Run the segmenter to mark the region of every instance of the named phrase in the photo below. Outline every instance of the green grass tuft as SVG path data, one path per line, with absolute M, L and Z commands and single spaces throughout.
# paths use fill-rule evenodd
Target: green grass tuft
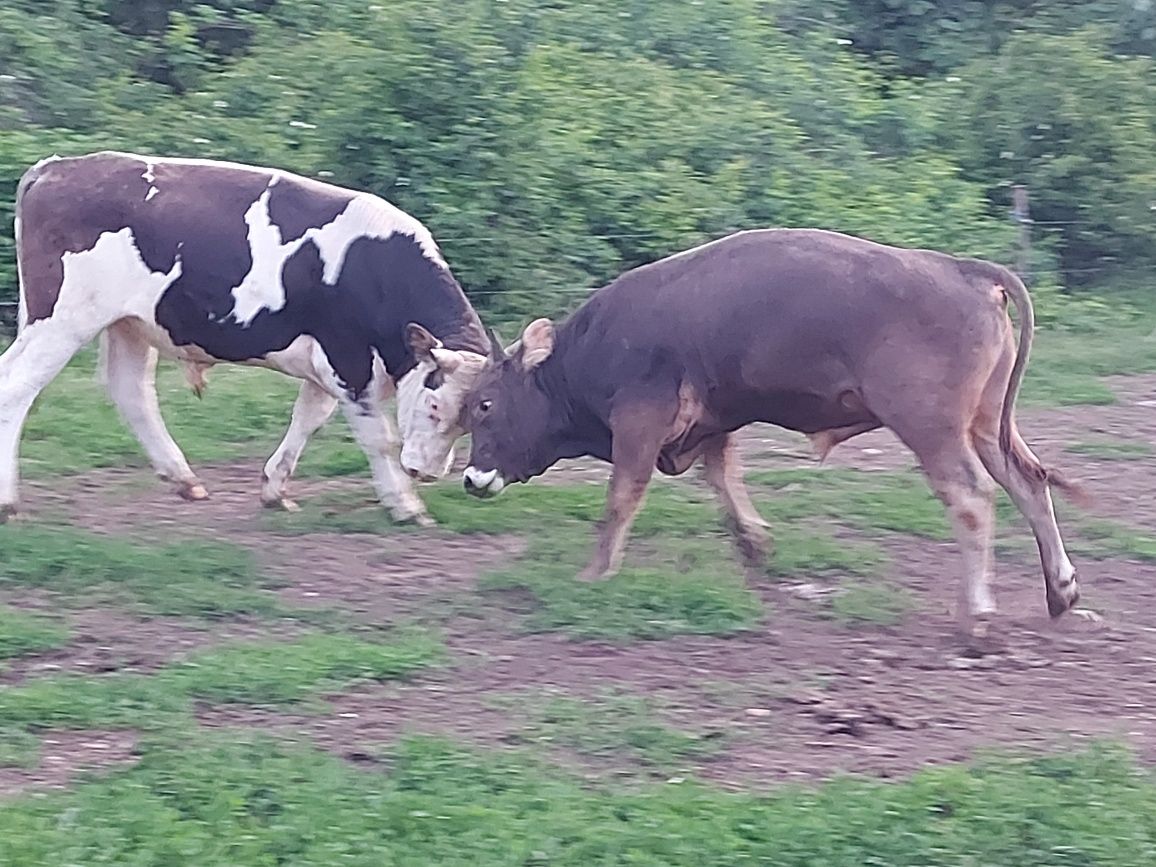
M 1095 328 L 1080 334 L 1052 332 L 1038 334 L 1024 382 L 1021 403 L 1027 406 L 1109 405 L 1116 402 L 1115 394 L 1102 379 L 1109 376 L 1148 373 L 1156 370 L 1156 334 L 1148 321 L 1135 326 Z
M 993 759 L 972 767 L 952 766 L 926 771 L 905 782 L 836 781 L 816 788 L 786 787 L 766 795 L 728 793 L 694 783 L 643 783 L 627 791 L 587 785 L 554 767 L 517 755 L 483 756 L 427 738 L 406 740 L 389 755 L 389 774 L 367 773 L 314 750 L 254 734 L 224 733 L 177 734 L 145 739 L 139 764 L 84 781 L 75 791 L 23 797 L 0 808 L 0 863 L 28 865 L 96 863 L 231 865 L 285 864 L 320 867 L 336 864 L 461 867 L 546 864 L 562 867 L 657 865 L 676 867 L 751 863 L 776 867 L 924 867 L 1101 865 L 1147 867 L 1156 848 L 1156 781 L 1117 750 L 1096 750 L 1034 760 Z
M 94 596 L 121 603 L 131 603 L 156 614 L 210 617 L 227 615 L 279 613 L 280 608 L 274 596 L 261 590 L 262 581 L 251 553 L 231 544 L 187 540 L 172 544 L 152 544 L 93 533 L 66 527 L 22 523 L 0 526 L 0 551 L 4 551 L 0 572 L 0 584 L 42 588 L 89 603 Z
M 913 601 L 908 593 L 900 588 L 888 585 L 868 584 L 848 587 L 832 595 L 827 612 L 834 619 L 850 625 L 893 626 L 901 622 L 905 614 L 913 608 Z
M 759 511 L 774 525 L 781 521 L 799 521 L 822 517 L 859 530 L 898 532 L 945 540 L 953 537 L 942 504 L 931 492 L 924 477 L 916 472 L 866 472 L 850 470 L 805 469 L 752 472 L 748 477 Z
M 40 761 L 40 739 L 31 733 L 14 727 L 6 727 L 0 726 L 0 768 L 14 768 L 27 769 L 35 767 Z
M 612 694 L 596 699 L 584 700 L 566 696 L 542 697 L 523 692 L 512 699 L 521 714 L 533 717 L 523 734 L 529 741 L 543 745 L 554 744 L 572 749 L 581 754 L 600 759 L 626 759 L 651 768 L 669 772 L 692 760 L 705 758 L 718 752 L 724 743 L 718 732 L 694 733 L 677 729 L 663 722 L 650 701 L 642 697 Z
M 238 643 L 195 653 L 152 674 L 115 674 L 98 677 L 68 675 L 40 678 L 0 690 L 0 726 L 55 728 L 125 728 L 157 729 L 172 726 L 189 715 L 194 700 L 224 703 L 282 704 L 298 702 L 338 690 L 361 680 L 387 680 L 405 677 L 443 660 L 443 645 L 429 634 L 405 633 L 387 635 L 387 640 L 371 641 L 348 635 L 316 633 L 288 642 L 258 642 Z
M 0 605 L 0 660 L 46 651 L 62 646 L 68 642 L 70 635 L 66 626 L 57 619 L 38 613 L 24 611 Z
M 1095 559 L 1105 559 L 1116 557 L 1139 560 L 1146 562 L 1156 562 L 1156 538 L 1116 522 L 1104 520 L 1083 520 L 1076 525 L 1077 541 L 1074 548 L 1080 553 Z
M 1106 461 L 1125 461 L 1142 460 L 1153 456 L 1156 452 L 1150 444 L 1136 441 L 1104 441 L 1077 443 L 1069 446 L 1064 450 L 1068 452 Z
M 405 678 L 444 659 L 443 644 L 433 635 L 414 631 L 391 636 L 386 642 L 370 641 L 350 635 L 321 633 L 309 635 L 288 643 L 262 642 L 237 643 L 200 652 L 158 674 L 162 682 L 193 698 L 218 703 L 277 704 L 297 702 L 313 695 L 338 690 L 361 680 L 387 680 Z
M 727 634 L 755 627 L 764 611 L 722 543 L 711 544 L 698 540 L 662 540 L 662 566 L 652 566 L 634 559 L 617 576 L 589 584 L 575 579 L 588 552 L 587 545 L 570 538 L 564 545 L 556 534 L 532 545 L 526 556 L 500 571 L 481 579 L 482 590 L 514 591 L 529 596 L 533 603 L 527 618 L 527 627 L 542 630 L 562 629 L 578 637 L 617 639 L 632 637 L 658 638 L 681 634 Z M 631 558 L 637 558 L 640 546 L 636 545 Z

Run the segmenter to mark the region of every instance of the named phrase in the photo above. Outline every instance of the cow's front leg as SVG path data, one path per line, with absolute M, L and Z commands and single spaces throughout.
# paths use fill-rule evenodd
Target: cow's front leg
M 771 539 L 767 524 L 754 507 L 744 483 L 734 434 L 725 434 L 710 438 L 704 445 L 703 452 L 705 479 L 719 498 L 727 515 L 729 528 L 734 536 L 740 552 L 747 566 L 751 568 L 762 568 L 771 545 Z
M 621 566 L 627 535 L 641 505 L 661 447 L 661 437 L 669 423 L 669 413 L 651 406 L 636 406 L 616 413 L 612 421 L 612 470 L 604 514 L 599 527 L 593 558 L 579 576 L 579 580 L 594 581 L 616 574 Z
M 380 400 L 364 396 L 361 400 L 341 399 L 341 405 L 357 441 L 367 456 L 378 498 L 390 511 L 392 518 L 399 523 L 415 523 L 421 526 L 432 526 L 433 522 L 398 460 L 399 438 Z

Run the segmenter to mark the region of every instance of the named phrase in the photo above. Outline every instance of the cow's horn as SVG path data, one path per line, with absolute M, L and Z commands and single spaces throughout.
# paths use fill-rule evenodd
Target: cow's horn
M 490 342 L 490 354 L 492 359 L 496 361 L 504 360 L 507 357 L 501 340 L 495 329 L 491 327 L 487 329 Z

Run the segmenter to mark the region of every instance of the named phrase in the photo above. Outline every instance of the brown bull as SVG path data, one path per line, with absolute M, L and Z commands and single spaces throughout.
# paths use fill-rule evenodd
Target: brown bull
M 529 324 L 512 356 L 504 354 L 481 376 L 463 411 L 473 446 L 465 486 L 477 496 L 494 495 L 510 482 L 524 482 L 564 458 L 592 455 L 614 465 L 595 554 L 582 575 L 589 580 L 614 573 L 620 566 L 625 539 L 654 469 L 677 476 L 702 457 L 707 481 L 719 495 L 743 553 L 759 563 L 770 539 L 744 488 L 733 433 L 751 422 L 766 422 L 808 434 L 821 456 L 846 439 L 885 425 L 916 453 L 933 488 L 947 507 L 964 560 L 960 617 L 969 628 L 996 610 L 990 587 L 995 478 L 1029 521 L 1041 553 L 1049 612 L 1056 617 L 1078 602 L 1078 581 L 1056 522 L 1048 485 L 1070 486 L 1044 468 L 1017 431 L 1013 409 L 1033 339 L 1033 311 L 1024 283 L 996 264 L 929 251 L 895 248 L 827 231 L 777 229 L 742 232 L 628 272 L 597 292 L 557 329 L 546 319 Z M 1018 347 L 1006 307 L 1010 297 L 1022 321 Z

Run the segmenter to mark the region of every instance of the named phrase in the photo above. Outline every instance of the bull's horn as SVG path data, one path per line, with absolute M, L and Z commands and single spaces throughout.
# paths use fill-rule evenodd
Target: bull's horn
M 491 327 L 487 329 L 490 342 L 490 354 L 492 359 L 498 361 L 503 360 L 507 357 L 500 338 L 495 329 Z

